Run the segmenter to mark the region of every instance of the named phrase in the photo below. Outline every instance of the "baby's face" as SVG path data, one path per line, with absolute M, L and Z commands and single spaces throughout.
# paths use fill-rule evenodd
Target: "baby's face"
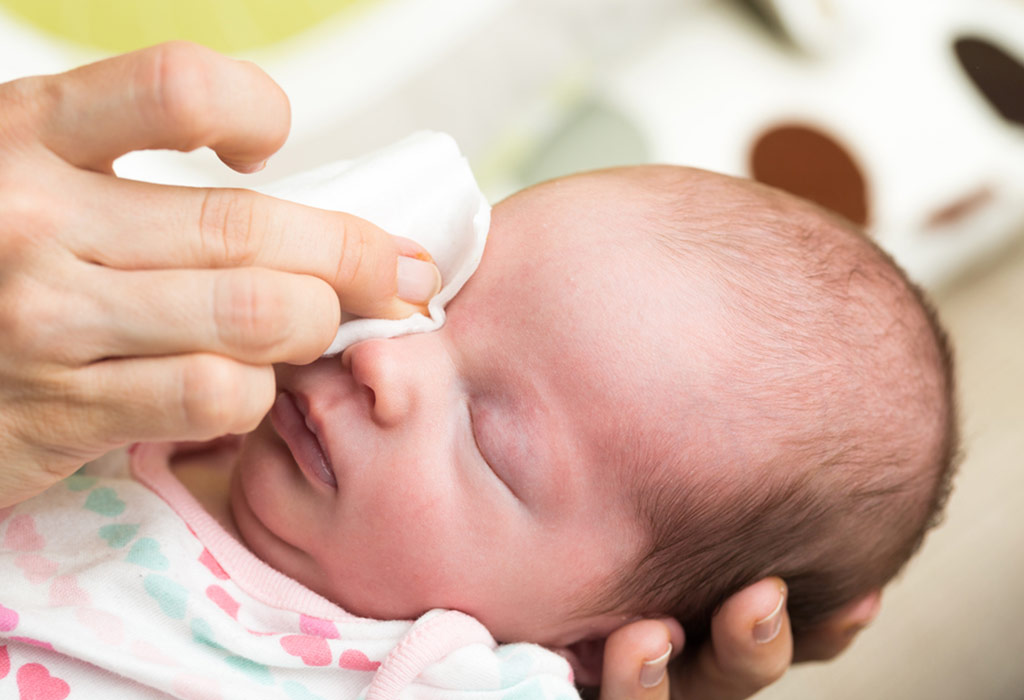
M 670 446 L 672 426 L 665 426 L 665 405 L 682 391 L 666 369 L 679 361 L 678 343 L 658 325 L 659 310 L 672 303 L 671 269 L 619 227 L 612 188 L 583 178 L 520 193 L 495 207 L 490 238 L 480 269 L 448 307 L 448 322 L 438 332 L 357 343 L 337 358 L 322 359 L 309 366 L 278 368 L 280 398 L 270 418 L 245 440 L 232 488 L 232 508 L 240 532 L 253 551 L 267 562 L 355 614 L 379 618 L 411 618 L 433 607 L 456 608 L 478 617 L 499 640 L 526 639 L 555 646 L 622 623 L 622 615 L 573 620 L 572 611 L 627 568 L 646 541 L 635 514 L 639 467 L 660 461 L 656 445 Z M 306 424 L 319 436 L 336 486 L 318 477 L 316 441 Z

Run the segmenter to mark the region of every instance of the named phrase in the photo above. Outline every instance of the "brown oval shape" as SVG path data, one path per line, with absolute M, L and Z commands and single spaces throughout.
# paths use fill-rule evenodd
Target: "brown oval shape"
M 1007 120 L 1020 125 L 1024 125 L 1024 65 L 1017 59 L 997 44 L 980 37 L 960 37 L 954 43 L 954 51 L 961 66 L 974 85 L 997 112 Z
M 755 141 L 750 158 L 750 171 L 756 180 L 810 200 L 834 211 L 862 226 L 868 223 L 867 187 L 863 173 L 851 154 L 838 141 L 822 131 L 806 125 L 788 124 L 775 127 L 765 132 Z

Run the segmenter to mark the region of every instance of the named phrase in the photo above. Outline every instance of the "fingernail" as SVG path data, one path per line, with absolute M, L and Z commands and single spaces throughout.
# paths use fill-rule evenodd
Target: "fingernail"
M 392 238 L 398 246 L 399 254 L 408 257 L 429 262 L 434 262 L 429 252 L 418 243 L 411 239 L 402 236 L 392 235 Z
M 437 267 L 432 263 L 405 256 L 399 256 L 397 260 L 397 296 L 408 303 L 421 304 L 428 302 L 441 288 L 441 276 Z
M 756 643 L 763 644 L 770 642 L 776 638 L 781 629 L 787 594 L 787 590 L 784 584 L 780 590 L 780 596 L 776 606 L 770 614 L 755 623 L 753 630 L 753 635 Z
M 244 164 L 231 161 L 223 161 L 228 165 L 240 173 L 245 174 L 252 174 L 261 171 L 266 167 L 268 161 L 266 159 L 260 162 L 252 164 Z
M 255 173 L 261 171 L 266 168 L 269 160 L 266 159 L 260 162 L 249 166 L 243 169 L 246 174 L 250 174 Z
M 667 667 L 672 650 L 672 646 L 670 642 L 668 648 L 662 655 L 655 659 L 644 662 L 641 669 L 639 679 L 641 687 L 648 688 L 652 688 L 661 683 L 665 676 Z

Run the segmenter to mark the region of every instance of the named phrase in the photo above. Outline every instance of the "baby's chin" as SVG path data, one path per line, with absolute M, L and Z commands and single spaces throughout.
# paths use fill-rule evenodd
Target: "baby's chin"
M 278 569 L 272 560 L 272 550 L 261 545 L 267 538 L 266 528 L 255 514 L 246 494 L 243 482 L 255 463 L 253 459 L 261 453 L 261 436 L 257 434 L 263 426 L 262 423 L 257 429 L 240 437 L 238 446 L 233 457 L 233 463 L 228 492 L 228 510 L 234 527 L 233 533 L 241 544 L 263 561 Z M 259 478 L 249 480 L 258 483 Z
M 244 547 L 258 556 L 246 537 L 244 528 L 239 525 L 240 513 L 244 512 L 251 518 L 251 513 L 246 512 L 247 507 L 241 485 L 240 476 L 242 466 L 236 455 L 235 462 L 230 479 L 228 493 L 228 506 L 227 510 L 231 520 L 232 528 L 232 533 Z
M 274 461 L 281 458 L 274 446 L 266 442 L 267 434 L 261 434 L 262 425 L 257 430 L 244 436 L 236 453 L 228 491 L 228 511 L 234 526 L 233 533 L 242 545 L 267 565 L 324 596 L 324 592 L 318 588 L 316 572 L 310 569 L 310 554 L 288 541 L 290 532 L 288 523 L 275 523 L 271 519 L 282 514 L 283 509 L 275 507 L 275 493 L 266 473 L 261 473 L 262 461 Z M 272 522 L 265 522 L 260 513 Z

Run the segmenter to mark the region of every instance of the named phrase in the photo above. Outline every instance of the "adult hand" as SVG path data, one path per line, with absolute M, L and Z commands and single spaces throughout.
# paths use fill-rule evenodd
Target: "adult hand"
M 618 629 L 607 639 L 600 700 L 743 700 L 779 679 L 794 660 L 826 660 L 838 655 L 851 643 L 857 633 L 873 620 L 880 608 L 880 591 L 875 591 L 842 608 L 809 633 L 802 635 L 795 654 L 789 620 L 785 608 L 785 586 L 779 578 L 768 578 L 749 586 L 728 599 L 712 620 L 711 638 L 688 664 L 668 666 L 669 657 L 675 658 L 682 650 L 682 630 L 674 620 L 642 620 Z
M 279 87 L 254 65 L 226 58 L 199 46 L 176 42 L 120 56 L 58 75 L 26 78 L 0 86 L 0 507 L 25 500 L 109 449 L 139 440 L 199 440 L 254 428 L 275 400 L 272 362 L 306 363 L 320 356 L 334 336 L 342 308 L 356 314 L 399 318 L 419 309 L 441 284 L 438 273 L 423 250 L 352 216 L 302 207 L 243 190 L 168 187 L 118 179 L 112 172 L 113 159 L 132 150 L 158 148 L 189 150 L 208 145 L 233 169 L 251 173 L 284 143 L 290 123 L 289 102 Z

